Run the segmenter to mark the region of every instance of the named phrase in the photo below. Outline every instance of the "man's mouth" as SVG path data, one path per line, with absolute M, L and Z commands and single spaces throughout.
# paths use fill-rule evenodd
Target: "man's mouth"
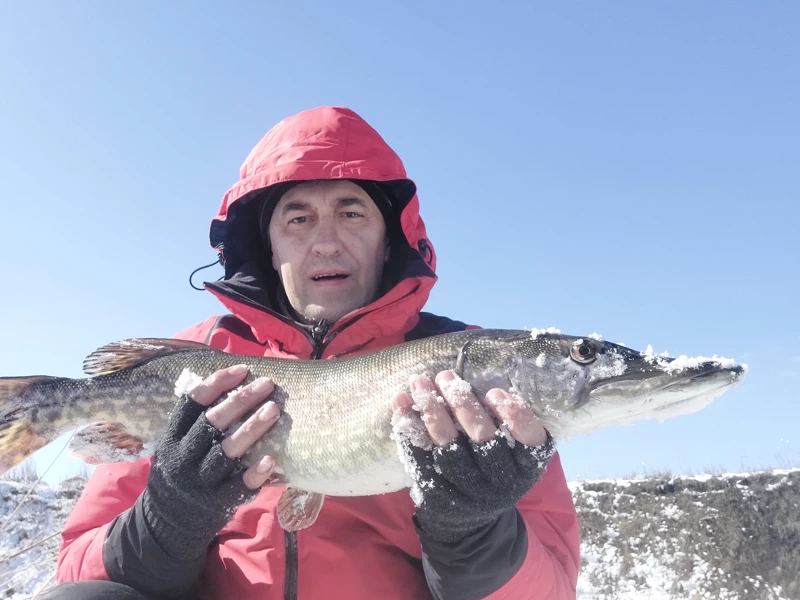
M 312 275 L 311 279 L 316 282 L 329 281 L 341 280 L 345 279 L 350 276 L 345 273 L 331 272 L 327 273 L 323 272 L 316 274 Z

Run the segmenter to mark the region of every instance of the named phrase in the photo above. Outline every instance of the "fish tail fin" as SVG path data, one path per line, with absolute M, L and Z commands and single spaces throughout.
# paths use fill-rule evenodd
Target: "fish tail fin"
M 0 475 L 5 473 L 51 441 L 38 434 L 34 427 L 32 410 L 25 401 L 24 396 L 27 390 L 41 381 L 58 378 L 43 376 L 34 376 L 30 377 L 0 377 Z

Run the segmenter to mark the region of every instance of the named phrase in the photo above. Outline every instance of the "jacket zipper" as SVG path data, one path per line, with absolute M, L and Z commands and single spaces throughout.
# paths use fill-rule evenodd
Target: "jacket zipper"
M 284 600 L 296 600 L 298 587 L 299 563 L 297 532 L 284 532 L 285 542 L 285 567 Z M 326 327 L 321 325 L 313 328 L 310 337 L 314 346 L 310 359 L 320 359 L 326 347 L 340 332 L 359 320 L 368 313 L 363 313 L 344 324 L 332 332 Z M 417 292 L 415 287 L 408 295 Z
M 285 540 L 285 573 L 284 600 L 297 600 L 299 568 L 299 560 L 297 536 L 297 532 L 284 532 Z M 328 331 L 326 327 L 321 326 L 313 328 L 311 336 L 315 345 L 310 357 L 312 359 L 320 359 L 327 344 L 324 338 Z
M 297 532 L 285 532 L 285 555 L 286 553 L 284 600 L 296 600 L 297 596 L 298 578 L 298 559 L 297 536 Z
M 314 349 L 311 355 L 311 359 L 320 359 L 325 349 L 333 340 L 338 334 L 364 317 L 380 309 L 373 309 L 362 313 L 341 325 L 332 331 L 322 326 L 315 327 L 311 334 L 311 338 L 314 344 Z M 416 293 L 419 288 L 419 285 L 406 294 L 393 302 L 398 302 Z M 365 346 L 375 339 L 373 338 L 364 344 Z M 361 345 L 359 349 L 364 348 Z

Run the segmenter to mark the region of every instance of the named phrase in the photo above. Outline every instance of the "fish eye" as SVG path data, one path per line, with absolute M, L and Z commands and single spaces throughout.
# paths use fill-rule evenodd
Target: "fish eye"
M 570 357 L 576 362 L 583 364 L 589 364 L 595 361 L 597 357 L 596 349 L 592 343 L 582 339 L 575 342 L 570 349 Z

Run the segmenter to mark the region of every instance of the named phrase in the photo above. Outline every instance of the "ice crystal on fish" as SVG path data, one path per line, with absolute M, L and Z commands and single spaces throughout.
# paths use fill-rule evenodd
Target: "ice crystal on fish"
M 541 335 L 548 334 L 552 334 L 556 335 L 561 333 L 561 331 L 554 327 L 550 327 L 546 329 L 533 328 L 530 333 L 532 338 L 535 339 Z
M 177 397 L 181 397 L 186 394 L 190 393 L 203 381 L 201 377 L 188 369 L 184 368 L 180 375 L 175 383 L 175 388 L 174 392 Z
M 164 348 L 164 346 L 151 344 L 135 339 L 129 340 L 123 340 L 116 343 L 122 347 L 127 347 L 136 349 L 149 350 L 153 351 L 160 350 Z

